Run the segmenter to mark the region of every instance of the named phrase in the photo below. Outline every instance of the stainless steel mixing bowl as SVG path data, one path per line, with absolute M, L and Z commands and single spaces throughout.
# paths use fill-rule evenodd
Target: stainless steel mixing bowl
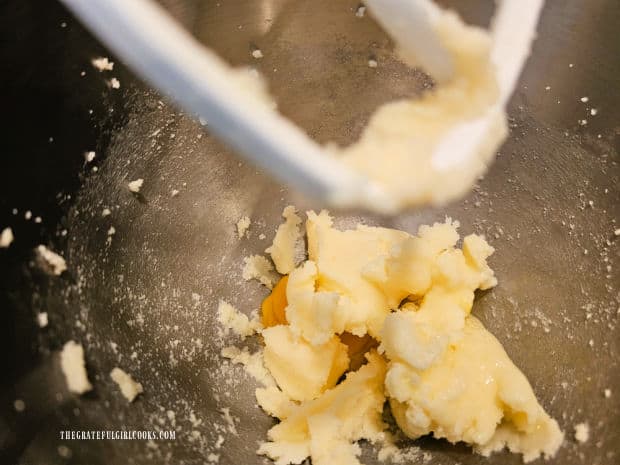
M 215 316 L 218 299 L 226 299 L 247 313 L 258 308 L 267 290 L 241 278 L 242 257 L 265 251 L 285 205 L 294 204 L 302 210 L 322 207 L 277 184 L 221 146 L 205 126 L 178 111 L 166 98 L 146 88 L 117 62 L 112 73 L 94 73 L 87 60 L 103 50 L 91 45 L 65 69 L 88 74 L 72 90 L 95 89 L 104 103 L 94 117 L 98 141 L 95 173 L 87 164 L 77 194 L 58 200 L 67 213 L 56 227 L 49 225 L 54 246 L 65 255 L 70 270 L 59 278 L 42 277 L 33 263 L 11 269 L 22 277 L 19 290 L 11 289 L 11 305 L 38 355 L 28 370 L 22 370 L 3 389 L 3 450 L 14 463 L 205 463 L 217 453 L 220 465 L 270 463 L 254 453 L 273 421 L 254 404 L 255 381 L 240 368 L 227 366 L 219 354 L 222 346 L 239 341 L 221 336 Z M 479 294 L 473 311 L 505 346 L 507 352 L 529 378 L 540 401 L 566 432 L 566 441 L 552 464 L 607 465 L 620 462 L 620 377 L 617 357 L 620 352 L 620 238 L 613 234 L 620 226 L 618 153 L 620 110 L 620 44 L 616 35 L 620 20 L 620 3 L 608 0 L 549 0 L 546 5 L 532 57 L 509 107 L 511 134 L 489 172 L 468 197 L 445 208 L 409 211 L 393 218 L 372 216 L 361 212 L 336 212 L 336 223 L 346 227 L 361 221 L 415 232 L 418 226 L 451 216 L 461 222 L 461 231 L 484 233 L 497 250 L 490 262 L 500 280 L 498 288 Z M 166 1 L 162 3 L 201 40 L 235 65 L 253 65 L 267 77 L 281 111 L 321 142 L 349 143 L 357 137 L 372 111 L 383 102 L 420 93 L 432 85 L 426 75 L 395 61 L 391 42 L 369 17 L 356 18 L 357 1 L 220 0 Z M 518 464 L 522 458 L 502 452 L 487 459 L 471 453 L 468 447 L 425 438 L 400 444 L 407 450 L 420 449 L 412 463 Z M 79 398 L 67 393 L 58 366 L 57 351 L 68 338 L 83 342 L 93 392 Z M 60 430 L 153 430 L 176 430 L 175 441 L 68 441 L 59 439 Z M 107 374 L 119 365 L 144 384 L 145 393 L 129 406 Z M 468 21 L 488 25 L 492 1 L 452 2 Z M 244 214 L 253 219 L 249 239 L 237 239 L 234 225 Z M 574 424 L 587 421 L 592 432 L 587 444 L 574 441 Z M 37 311 L 48 311 L 50 323 L 46 329 L 32 329 Z M 132 195 L 125 185 L 136 177 L 145 179 L 140 195 Z M 363 463 L 377 464 L 373 447 L 364 444 Z M 224 408 L 236 419 L 236 435 L 227 430 Z M 120 75 L 121 89 L 108 90 L 104 80 Z M 15 413 L 11 404 L 16 397 L 26 401 L 26 412 Z M 59 16 L 76 32 L 81 28 L 64 13 Z M 65 38 L 71 51 L 81 33 Z M 265 56 L 257 61 L 250 52 L 258 46 Z M 378 68 L 367 67 L 369 57 L 378 61 Z

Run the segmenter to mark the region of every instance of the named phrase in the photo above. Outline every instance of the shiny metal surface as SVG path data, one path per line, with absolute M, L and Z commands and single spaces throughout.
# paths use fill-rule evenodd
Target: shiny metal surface
M 104 463 L 204 463 L 210 453 L 219 455 L 219 465 L 269 463 L 254 453 L 273 421 L 254 405 L 255 382 L 239 369 L 222 369 L 221 347 L 237 341 L 220 337 L 214 312 L 221 297 L 247 312 L 257 309 L 266 291 L 256 283 L 241 280 L 242 257 L 263 252 L 280 220 L 280 210 L 291 202 L 302 209 L 322 207 L 276 184 L 231 154 L 209 135 L 209 130 L 127 77 L 121 90 L 126 101 L 126 123 L 115 131 L 97 172 L 88 175 L 67 218 L 68 239 L 64 251 L 70 274 L 38 285 L 32 307 L 48 311 L 51 323 L 40 344 L 51 354 L 70 338 L 83 342 L 94 392 L 78 399 L 67 394 L 53 362 L 22 382 L 23 392 L 46 381 L 45 394 L 32 393 L 33 404 L 48 412 L 36 436 L 25 446 L 19 463 Z M 620 239 L 613 232 L 620 227 L 619 108 L 620 45 L 615 34 L 620 20 L 620 3 L 605 0 L 548 2 L 532 57 L 510 106 L 511 135 L 488 174 L 468 197 L 442 210 L 411 211 L 392 219 L 366 215 L 362 212 L 337 212 L 337 223 L 346 226 L 361 221 L 415 232 L 418 225 L 443 219 L 447 215 L 460 220 L 462 233 L 484 233 L 497 250 L 490 263 L 499 277 L 499 287 L 479 295 L 473 311 L 496 336 L 530 380 L 540 400 L 566 433 L 566 440 L 553 464 L 611 464 L 620 461 L 620 373 L 619 369 Z M 163 1 L 203 42 L 234 64 L 256 66 L 266 77 L 282 111 L 320 141 L 352 142 L 378 104 L 403 96 L 417 95 L 432 84 L 426 76 L 395 61 L 388 37 L 368 18 L 355 18 L 358 1 Z M 426 438 L 402 443 L 403 448 L 420 447 L 417 463 L 518 464 L 521 457 L 502 453 L 488 459 L 472 454 L 468 448 Z M 60 441 L 60 429 L 153 429 L 177 429 L 176 441 L 142 441 Z M 144 384 L 145 394 L 128 406 L 107 375 L 114 366 L 122 366 Z M 465 18 L 483 24 L 488 22 L 492 1 L 460 3 Z M 238 240 L 234 225 L 243 214 L 252 217 L 251 238 Z M 574 424 L 586 421 L 592 433 L 586 445 L 573 439 Z M 221 409 L 230 408 L 239 435 L 227 432 Z M 144 177 L 144 186 L 138 197 L 129 194 L 126 182 Z M 363 463 L 377 464 L 372 447 L 364 445 Z M 60 444 L 71 448 L 72 458 L 64 459 L 54 452 Z M 257 61 L 250 53 L 260 47 L 265 57 Z M 376 70 L 366 66 L 370 56 L 379 61 Z M 104 207 L 113 210 L 111 216 L 101 217 Z M 221 448 L 215 448 L 220 434 L 225 440 Z M 113 237 L 106 234 L 111 225 L 117 230 Z

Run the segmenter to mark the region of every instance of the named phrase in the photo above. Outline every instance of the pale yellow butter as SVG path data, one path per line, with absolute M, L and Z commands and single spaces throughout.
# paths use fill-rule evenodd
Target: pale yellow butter
M 513 452 L 522 453 L 526 462 L 535 459 L 541 454 L 552 456 L 561 444 L 563 436 L 556 421 L 550 418 L 539 404 L 526 378 L 510 360 L 500 344 L 482 325 L 474 316 L 464 318 L 464 324 L 456 339 L 446 344 L 445 349 L 435 362 L 424 369 L 417 369 L 407 362 L 391 361 L 386 378 L 386 394 L 390 399 L 391 408 L 399 426 L 409 436 L 414 438 L 431 433 L 437 438 L 445 438 L 452 442 L 464 441 L 472 445 L 484 455 L 507 446 Z M 400 327 L 404 336 L 406 328 Z
M 451 12 L 444 12 L 437 22 L 437 31 L 443 45 L 452 57 L 455 69 L 453 78 L 437 86 L 418 99 L 403 99 L 387 103 L 376 110 L 359 140 L 347 147 L 333 149 L 333 153 L 348 165 L 376 182 L 402 207 L 414 204 L 443 204 L 462 195 L 472 187 L 478 177 L 483 174 L 508 132 L 504 110 L 495 106 L 500 96 L 496 80 L 496 72 L 490 57 L 492 41 L 487 31 L 464 24 L 458 16 Z M 456 126 L 470 122 L 488 114 L 490 123 L 488 131 L 469 155 L 442 166 L 434 159 L 435 151 Z
M 372 353 L 368 355 L 369 362 L 354 373 L 348 374 L 345 380 L 316 399 L 296 405 L 290 409 L 286 418 L 268 431 L 269 441 L 260 445 L 258 452 L 274 459 L 276 465 L 300 463 L 311 455 L 314 465 L 355 464 L 361 463 L 355 458 L 359 449 L 351 443 L 361 439 L 379 440 L 385 426 L 381 419 L 385 398 L 383 392 L 383 381 L 385 374 L 385 362 L 378 354 Z
M 523 455 L 524 461 L 553 456 L 563 441 L 563 432 L 538 402 L 527 379 L 510 360 L 500 344 L 471 314 L 475 291 L 493 287 L 498 283 L 486 260 L 495 251 L 481 236 L 466 236 L 459 250 L 458 222 L 450 220 L 419 228 L 417 236 L 396 230 L 358 225 L 355 229 L 343 231 L 334 228 L 328 212 L 307 213 L 308 259 L 290 272 L 286 287 L 287 306 L 285 310 L 288 324 L 263 329 L 265 366 L 277 383 L 255 391 L 259 406 L 282 421 L 269 431 L 269 442 L 262 444 L 258 452 L 274 459 L 277 464 L 299 463 L 310 456 L 314 465 L 330 464 L 357 465 L 360 450 L 356 442 L 361 439 L 382 442 L 387 436 L 380 416 L 387 398 L 400 429 L 411 438 L 429 434 L 454 442 L 465 441 L 483 456 L 504 448 Z M 347 349 L 338 336 L 347 331 L 360 336 L 371 334 L 380 345 L 367 354 L 369 362 L 337 383 L 350 364 Z
M 296 262 L 295 258 L 297 249 L 301 239 L 300 225 L 302 221 L 300 217 L 296 214 L 295 207 L 291 206 L 287 206 L 281 215 L 286 219 L 278 228 L 275 236 L 272 245 L 265 250 L 270 254 L 277 270 L 281 274 L 288 274 L 295 268 Z
M 316 398 L 327 388 L 333 387 L 349 365 L 349 360 L 346 347 L 334 336 L 328 341 L 321 345 L 312 345 L 301 338 L 295 337 L 289 326 L 279 325 L 263 330 L 262 334 L 265 342 L 264 357 L 265 365 L 281 388 L 291 399 L 299 401 L 310 400 Z

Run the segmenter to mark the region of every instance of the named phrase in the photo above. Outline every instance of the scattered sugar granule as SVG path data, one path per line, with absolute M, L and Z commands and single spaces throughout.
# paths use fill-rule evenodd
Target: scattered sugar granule
M 116 78 L 112 78 L 109 82 L 110 85 L 112 89 L 119 89 L 120 87 L 120 81 Z
M 359 18 L 361 18 L 365 16 L 366 8 L 365 6 L 361 5 L 356 9 L 355 16 Z
M 239 311 L 233 306 L 223 300 L 220 300 L 217 311 L 219 323 L 224 327 L 226 335 L 231 331 L 238 336 L 245 337 L 249 336 L 261 329 L 261 325 L 257 318 L 257 317 L 250 319 L 244 314 Z
M 14 235 L 11 228 L 9 227 L 5 227 L 0 234 L 0 248 L 8 248 L 10 245 L 14 240 Z
M 234 420 L 230 413 L 230 408 L 226 407 L 228 408 L 221 408 L 220 410 L 224 419 L 228 426 L 228 430 L 231 434 L 238 435 Z
M 247 236 L 247 232 L 251 224 L 251 219 L 247 216 L 242 216 L 244 217 L 240 218 L 236 225 L 237 229 L 238 237 L 242 238 Z
M 575 432 L 574 436 L 576 440 L 580 443 L 584 443 L 588 441 L 589 439 L 589 435 L 590 433 L 588 424 L 584 422 L 585 423 L 580 423 L 576 425 L 575 426 Z
M 115 234 L 116 232 L 115 228 L 113 227 L 115 226 L 112 226 L 108 229 L 107 234 L 109 236 L 111 236 Z
M 551 90 L 551 86 L 546 86 L 545 89 L 546 90 L 548 91 Z
M 20 399 L 16 399 L 13 404 L 15 411 L 19 412 L 23 412 L 25 410 L 26 406 L 25 402 L 24 401 Z
M 399 464 L 418 463 L 422 457 L 419 449 L 415 446 L 404 449 L 396 445 L 396 440 L 391 433 L 384 432 L 384 437 L 377 455 L 379 462 L 384 462 L 388 460 L 394 464 Z M 426 463 L 426 460 L 422 460 L 423 463 Z
M 131 192 L 136 193 L 140 192 L 141 189 L 143 185 L 144 181 L 141 177 L 128 183 L 128 187 Z
M 92 386 L 88 379 L 87 373 L 85 368 L 84 353 L 83 347 L 79 344 L 73 341 L 68 341 L 64 346 L 60 356 L 61 368 L 65 378 L 69 391 L 79 394 L 92 390 Z
M 582 97 L 580 99 L 581 102 L 586 103 L 589 101 L 589 98 L 586 96 Z
M 262 232 L 259 236 L 260 241 L 261 240 L 264 240 L 266 237 L 267 236 L 263 233 Z
M 368 66 L 371 68 L 377 68 L 378 64 L 378 63 L 375 59 L 372 59 L 368 60 Z
M 48 265 L 53 275 L 60 275 L 63 271 L 67 270 L 66 262 L 63 257 L 57 254 L 49 249 L 44 245 L 39 245 L 35 250 L 40 258 Z
M 608 388 L 604 390 L 604 397 L 607 398 L 611 398 L 611 389 Z
M 176 197 L 180 192 L 179 190 L 175 189 L 174 188 L 171 192 L 171 196 L 174 197 Z
M 48 316 L 47 312 L 41 312 L 37 314 L 37 322 L 39 327 L 42 328 L 46 327 L 48 324 Z
M 593 108 L 590 110 L 590 114 L 593 116 L 597 115 L 598 111 L 596 108 Z
M 620 236 L 620 228 L 619 228 L 615 230 L 614 233 L 615 236 Z
M 106 71 L 112 71 L 114 66 L 114 62 L 108 61 L 110 60 L 106 57 L 99 57 L 91 60 L 91 63 L 97 70 L 101 72 Z
M 119 387 L 123 396 L 129 401 L 127 402 L 132 402 L 139 394 L 143 392 L 143 386 L 139 383 L 134 380 L 131 376 L 121 369 L 115 366 L 110 373 L 111 378 Z
M 93 151 L 88 151 L 90 152 L 86 152 L 84 155 L 86 162 L 91 162 L 95 159 L 96 153 Z
M 252 56 L 256 59 L 258 59 L 263 58 L 263 54 L 261 50 L 260 49 L 256 49 L 252 51 Z
M 271 290 L 274 283 L 277 278 L 277 276 L 274 270 L 272 263 L 263 256 L 259 255 L 253 255 L 244 258 L 244 265 L 242 271 L 242 276 L 244 280 L 248 281 L 254 278 Z
M 111 214 L 111 210 L 108 208 L 104 208 L 101 213 L 102 217 L 105 217 L 110 215 Z
M 34 222 L 38 224 L 40 224 L 42 222 L 42 218 L 40 216 L 36 216 L 34 219 Z
M 32 212 L 29 210 L 25 212 L 24 217 L 26 220 L 30 220 L 32 217 Z

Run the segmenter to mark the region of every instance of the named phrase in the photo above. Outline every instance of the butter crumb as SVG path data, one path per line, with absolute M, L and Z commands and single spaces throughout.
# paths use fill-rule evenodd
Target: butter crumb
M 244 258 L 244 265 L 242 271 L 242 276 L 244 280 L 248 281 L 252 279 L 255 279 L 271 290 L 277 278 L 277 277 L 272 264 L 263 256 L 257 255 L 253 255 Z
M 575 432 L 574 436 L 576 440 L 580 443 L 584 443 L 588 441 L 590 432 L 588 423 L 584 422 L 583 422 L 576 425 L 575 426 Z
M 84 351 L 82 345 L 71 340 L 64 345 L 60 356 L 61 369 L 65 377 L 66 383 L 69 391 L 78 394 L 82 394 L 93 389 L 89 381 L 85 366 L 84 355 Z
M 144 181 L 142 178 L 140 178 L 135 180 L 128 183 L 128 187 L 131 192 L 136 193 L 140 192 L 141 189 L 143 185 Z
M 220 300 L 217 311 L 219 324 L 220 323 L 224 328 L 227 335 L 230 330 L 235 334 L 244 338 L 253 334 L 262 328 L 261 324 L 256 316 L 250 320 L 246 315 L 240 312 L 233 306 L 223 300 Z
M 289 274 L 295 267 L 297 263 L 297 250 L 301 242 L 302 237 L 300 230 L 301 219 L 296 213 L 295 207 L 289 205 L 283 211 L 282 215 L 286 221 L 280 225 L 277 230 L 272 245 L 264 251 L 270 254 L 277 270 L 281 275 Z
M 67 269 L 66 262 L 63 257 L 54 252 L 49 249 L 44 245 L 39 245 L 35 250 L 40 258 L 45 264 L 51 273 L 52 274 L 57 276 L 61 274 Z
M 273 378 L 265 367 L 262 349 L 252 354 L 251 355 L 246 347 L 242 350 L 234 346 L 230 346 L 222 349 L 221 356 L 230 360 L 234 364 L 241 364 L 245 369 L 245 371 L 257 381 L 267 387 L 271 386 L 275 386 L 275 382 Z
M 143 392 L 143 388 L 142 384 L 135 381 L 131 376 L 121 369 L 115 366 L 110 373 L 111 378 L 119 387 L 123 396 L 129 401 L 127 402 L 132 402 L 139 394 Z
M 24 401 L 20 399 L 16 399 L 13 404 L 16 411 L 21 413 L 22 412 L 25 410 L 26 406 L 25 402 Z
M 110 61 L 107 57 L 98 57 L 91 60 L 91 64 L 100 72 L 107 71 L 112 71 L 114 66 L 114 62 Z
M 42 328 L 46 327 L 48 324 L 48 316 L 47 312 L 41 312 L 37 314 L 37 322 L 39 327 Z
M 0 235 L 0 248 L 8 248 L 10 245 L 14 240 L 14 236 L 11 228 L 9 227 L 5 227 L 7 228 L 3 229 L 1 234 Z
M 247 233 L 249 228 L 251 224 L 251 219 L 247 216 L 242 216 L 244 217 L 240 218 L 236 225 L 237 229 L 238 237 L 240 238 L 247 237 Z

